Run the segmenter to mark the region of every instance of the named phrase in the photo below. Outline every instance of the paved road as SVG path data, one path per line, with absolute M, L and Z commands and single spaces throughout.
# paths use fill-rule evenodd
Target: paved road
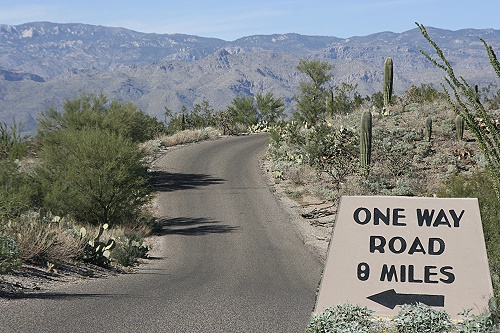
M 157 173 L 156 186 L 159 191 L 160 213 L 163 218 L 162 257 L 150 261 L 137 273 L 65 287 L 52 293 L 34 295 L 28 298 L 0 304 L 0 332 L 185 332 L 190 333 L 229 332 L 278 332 L 291 333 L 304 331 L 314 304 L 316 288 L 320 279 L 321 265 L 314 255 L 307 250 L 289 223 L 288 218 L 267 186 L 259 170 L 258 163 L 265 151 L 267 137 L 263 135 L 251 135 L 195 144 L 169 152 L 157 163 L 162 169 Z

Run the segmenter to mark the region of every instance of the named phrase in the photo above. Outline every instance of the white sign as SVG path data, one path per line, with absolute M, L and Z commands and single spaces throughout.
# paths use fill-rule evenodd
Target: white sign
M 420 302 L 436 308 L 446 310 L 452 318 L 465 309 L 473 308 L 475 314 L 487 310 L 488 300 L 493 296 L 480 215 L 477 199 L 394 197 L 342 197 L 339 206 L 316 306 L 316 312 L 321 312 L 327 307 L 347 303 L 364 305 L 375 311 L 375 315 L 384 316 L 397 314 L 400 305 Z

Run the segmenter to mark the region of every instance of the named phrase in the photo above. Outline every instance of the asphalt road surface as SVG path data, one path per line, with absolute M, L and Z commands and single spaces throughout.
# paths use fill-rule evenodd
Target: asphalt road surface
M 49 293 L 30 294 L 23 298 L 0 303 L 0 332 L 184 332 L 189 333 L 208 332 L 267 332 L 304 332 L 314 305 L 316 292 L 322 268 L 320 262 L 303 244 L 299 236 L 290 224 L 289 218 L 267 186 L 259 168 L 259 161 L 265 152 L 267 144 L 267 135 L 250 135 L 194 144 L 171 151 L 159 160 L 155 180 L 163 226 L 161 241 L 162 254 L 149 261 L 136 273 L 65 286 Z

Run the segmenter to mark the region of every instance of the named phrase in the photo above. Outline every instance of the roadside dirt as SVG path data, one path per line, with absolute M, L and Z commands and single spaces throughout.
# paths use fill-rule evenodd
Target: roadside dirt
M 333 227 L 335 222 L 336 206 L 330 202 L 320 200 L 312 196 L 304 196 L 298 200 L 290 198 L 286 193 L 286 189 L 284 185 L 276 182 L 272 174 L 269 170 L 269 161 L 264 159 L 261 163 L 261 169 L 271 190 L 279 201 L 283 208 L 290 216 L 290 222 L 296 229 L 306 246 L 324 262 L 326 257 Z

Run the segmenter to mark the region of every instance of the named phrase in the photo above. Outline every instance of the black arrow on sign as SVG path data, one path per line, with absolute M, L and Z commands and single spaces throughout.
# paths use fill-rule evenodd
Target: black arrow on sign
M 420 303 L 435 307 L 444 307 L 444 295 L 438 295 L 416 294 L 404 294 L 396 293 L 395 289 L 391 289 L 366 297 L 369 299 L 381 305 L 391 309 L 394 309 L 396 305 Z

